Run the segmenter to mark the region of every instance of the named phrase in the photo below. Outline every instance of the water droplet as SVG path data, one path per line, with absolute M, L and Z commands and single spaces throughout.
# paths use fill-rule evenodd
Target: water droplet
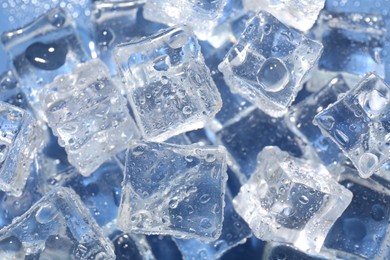
M 377 116 L 381 114 L 384 109 L 386 109 L 388 102 L 387 98 L 378 91 L 374 90 L 364 95 L 363 108 L 368 115 L 373 115 Z
M 153 63 L 154 63 L 153 68 L 158 71 L 167 71 L 169 68 L 168 60 L 168 56 L 166 55 L 159 57 L 154 60 Z
M 369 153 L 365 153 L 360 156 L 358 164 L 360 169 L 363 173 L 369 174 L 370 176 L 372 172 L 376 167 L 378 163 L 378 158 L 375 154 Z M 368 175 L 367 177 L 369 177 Z
M 269 24 L 265 24 L 263 30 L 265 35 L 269 35 L 272 31 L 272 25 Z
M 200 222 L 200 226 L 205 229 L 208 229 L 212 227 L 212 225 L 209 219 L 207 218 L 203 218 Z
M 288 71 L 284 62 L 279 59 L 275 58 L 268 58 L 262 65 L 257 74 L 257 80 L 260 85 L 267 91 L 272 92 L 276 92 L 280 91 L 284 89 L 288 83 L 290 79 L 290 75 Z
M 108 28 L 101 30 L 98 34 L 98 38 L 97 40 L 99 45 L 104 46 L 108 46 L 113 42 L 114 38 L 114 34 L 112 30 Z
M 385 219 L 385 212 L 384 207 L 378 204 L 374 204 L 371 209 L 371 216 L 373 219 L 377 221 L 381 221 Z
M 332 116 L 328 115 L 322 115 L 317 118 L 317 121 L 320 126 L 326 130 L 331 130 L 333 128 L 335 121 L 335 120 Z
M 168 42 L 168 44 L 171 48 L 176 49 L 180 48 L 185 45 L 188 40 L 187 40 L 189 36 L 185 31 L 180 30 L 172 34 Z
M 299 202 L 303 204 L 307 204 L 309 202 L 309 198 L 307 196 L 303 195 L 302 194 L 299 198 Z
M 49 18 L 50 23 L 54 26 L 58 28 L 63 26 L 66 20 L 66 16 L 62 13 L 56 13 L 50 17 Z
M 52 43 L 45 44 L 40 42 L 37 42 L 30 45 L 26 50 L 25 55 L 28 61 L 34 66 L 40 69 L 45 70 L 55 70 L 59 68 L 65 64 L 66 60 L 67 53 L 68 51 L 66 46 L 62 44 Z
M 49 106 L 49 111 L 53 113 L 55 112 L 63 109 L 66 108 L 66 102 L 64 101 L 58 101 L 53 104 Z
M 192 108 L 189 106 L 184 106 L 182 110 L 183 114 L 188 115 L 192 113 Z
M 50 203 L 48 203 L 43 205 L 38 209 L 38 210 L 35 215 L 35 218 L 39 223 L 44 224 L 45 224 L 55 219 L 58 214 L 58 211 L 56 206 Z
M 169 201 L 169 207 L 172 209 L 178 208 L 177 207 L 179 203 L 179 202 L 177 198 L 174 198 Z

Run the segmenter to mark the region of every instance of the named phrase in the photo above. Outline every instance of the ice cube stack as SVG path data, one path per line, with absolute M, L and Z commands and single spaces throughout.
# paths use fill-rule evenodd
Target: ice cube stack
M 290 1 L 260 0 L 106 0 L 23 1 L 4 0 L 0 8 L 0 259 L 332 259 L 390 259 L 390 0 L 363 1 L 325 0 Z

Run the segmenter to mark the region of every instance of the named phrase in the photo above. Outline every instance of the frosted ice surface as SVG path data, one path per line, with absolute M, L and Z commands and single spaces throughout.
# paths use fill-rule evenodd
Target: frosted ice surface
M 337 144 L 338 146 L 353 163 L 358 170 L 361 177 L 366 178 L 379 171 L 381 167 L 389 162 L 390 148 L 389 149 L 390 133 L 390 127 L 389 123 L 390 111 L 390 87 L 380 78 L 374 74 L 369 74 L 356 86 L 350 90 L 347 94 L 317 115 L 313 121 L 321 130 L 323 134 Z
M 236 44 L 232 47 L 227 55 L 218 68 L 224 74 L 225 80 L 229 85 L 233 92 L 241 95 L 257 106 L 265 112 L 274 117 L 279 117 L 286 113 L 287 109 L 291 104 L 302 87 L 302 82 L 308 72 L 316 63 L 322 51 L 322 44 L 309 39 L 299 32 L 284 25 L 269 13 L 261 11 L 249 22 L 247 27 Z
M 223 9 L 227 1 L 228 0 L 168 0 L 164 1 L 156 0 L 148 0 L 144 8 L 144 17 L 149 20 L 170 25 L 185 24 L 193 28 L 194 31 L 198 38 L 205 41 L 211 34 L 218 23 L 218 19 L 223 13 Z
M 78 197 L 72 190 L 65 188 L 60 188 L 50 192 L 35 204 L 24 214 L 13 221 L 12 224 L 4 228 L 0 232 L 0 254 L 2 259 L 18 259 L 29 257 L 37 259 L 115 259 L 114 253 L 111 242 L 104 236 L 101 230 L 89 214 L 87 209 L 82 205 Z
M 0 131 L 1 135 L 0 142 L 0 189 L 16 196 L 20 196 L 27 179 L 30 172 L 30 166 L 37 151 L 43 141 L 40 129 L 36 124 L 35 119 L 28 113 L 24 110 L 4 102 L 0 102 Z
M 175 239 L 175 242 L 178 246 L 183 256 L 183 259 L 189 260 L 194 259 L 218 259 L 229 250 L 234 247 L 245 242 L 248 237 L 251 236 L 251 231 L 246 223 L 234 210 L 232 202 L 232 198 L 228 191 L 227 192 L 225 197 L 224 220 L 221 236 L 215 241 L 208 243 L 203 243 L 195 239 Z
M 291 108 L 288 117 L 289 125 L 296 134 L 306 141 L 306 143 L 310 144 L 324 164 L 327 165 L 339 162 L 346 159 L 345 157 L 336 144 L 335 144 L 323 135 L 316 125 L 313 124 L 313 120 L 316 115 L 331 104 L 337 101 L 338 97 L 345 93 L 349 90 L 349 87 L 342 76 L 337 76 L 329 82 L 319 91 L 313 94 L 301 102 Z
M 134 122 L 130 115 L 126 105 L 126 100 L 120 94 L 116 86 L 110 78 L 108 68 L 99 60 L 95 59 L 79 65 L 71 74 L 58 76 L 54 81 L 39 91 L 39 96 L 44 113 L 45 118 L 55 135 L 59 136 L 59 144 L 65 148 L 67 153 L 69 162 L 76 167 L 81 174 L 88 176 L 104 162 L 112 156 L 121 151 L 126 149 L 129 141 L 138 136 L 138 131 Z
M 78 63 L 85 61 L 87 56 L 82 47 L 79 39 L 74 28 L 73 21 L 63 9 L 54 9 L 43 15 L 24 27 L 11 32 L 3 33 L 2 39 L 5 49 L 9 54 L 19 80 L 28 100 L 33 108 L 41 115 L 40 107 L 40 103 L 37 95 L 37 91 L 50 82 L 59 74 L 69 73 Z
M 265 147 L 258 157 L 258 167 L 247 183 L 242 186 L 238 195 L 234 198 L 233 203 L 236 210 L 249 225 L 255 236 L 262 240 L 286 243 L 292 244 L 300 250 L 310 253 L 319 252 L 329 230 L 351 201 L 352 193 L 335 181 L 324 166 L 311 161 L 295 158 L 275 147 Z
M 132 142 L 127 154 L 124 180 L 122 186 L 122 195 L 118 218 L 118 226 L 121 230 L 138 233 L 168 235 L 178 236 L 185 239 L 194 238 L 207 242 L 217 239 L 221 233 L 223 217 L 225 189 L 227 177 L 226 172 L 226 152 L 222 147 L 216 146 L 178 145 L 159 143 Z
M 359 75 L 371 72 L 374 72 L 383 77 L 385 72 L 384 63 L 384 48 L 386 41 L 387 32 L 385 20 L 381 15 L 358 13 L 341 13 L 323 12 L 320 17 L 316 25 L 312 30 L 315 37 L 323 43 L 324 47 L 324 51 L 319 61 L 319 68 L 326 70 L 338 72 L 346 72 Z
M 211 77 L 209 69 L 205 65 L 197 40 L 188 27 L 173 27 L 152 36 L 135 41 L 119 45 L 113 53 L 118 67 L 126 83 L 127 96 L 131 104 L 138 124 L 145 139 L 153 141 L 163 141 L 175 135 L 203 127 L 220 110 L 222 103 L 220 95 Z
M 282 22 L 297 29 L 302 31 L 306 31 L 310 29 L 316 21 L 320 11 L 324 8 L 325 0 L 260 0 L 243 0 L 244 8 L 250 11 L 255 10 L 263 10 L 269 12 Z

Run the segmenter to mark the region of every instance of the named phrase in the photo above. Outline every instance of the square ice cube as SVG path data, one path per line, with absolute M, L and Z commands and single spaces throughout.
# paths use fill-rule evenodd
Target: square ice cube
M 351 201 L 352 193 L 334 180 L 325 167 L 312 161 L 295 158 L 275 147 L 265 147 L 258 157 L 258 167 L 247 183 L 242 186 L 238 195 L 234 198 L 233 203 L 236 210 L 249 225 L 255 236 L 262 240 L 269 241 L 288 243 L 303 251 L 310 253 L 319 252 L 329 230 Z
M 9 54 L 24 92 L 33 109 L 40 111 L 40 103 L 37 95 L 37 91 L 50 82 L 59 74 L 69 73 L 78 63 L 85 61 L 87 55 L 83 49 L 74 27 L 72 19 L 68 15 L 63 9 L 53 9 L 22 28 L 9 32 L 3 33 L 1 39 L 4 45 L 5 49 Z
M 69 162 L 77 168 L 81 174 L 88 176 L 105 161 L 117 153 L 126 149 L 129 141 L 138 136 L 137 128 L 126 106 L 126 100 L 120 94 L 114 83 L 110 78 L 108 69 L 101 61 L 96 59 L 79 65 L 71 74 L 59 76 L 50 84 L 39 90 L 39 96 L 45 119 L 55 135 L 59 137 L 59 144 L 64 147 L 67 153 Z
M 306 31 L 310 29 L 316 21 L 320 11 L 324 8 L 325 0 L 304 0 L 306 1 L 298 0 L 243 0 L 243 4 L 245 9 L 250 11 L 255 10 L 263 10 L 269 12 L 276 17 L 282 22 L 297 29 L 302 31 Z
M 286 113 L 288 107 L 290 106 L 298 92 L 302 87 L 302 82 L 305 76 L 317 61 L 322 51 L 322 45 L 318 42 L 309 39 L 297 31 L 288 27 L 280 22 L 269 13 L 261 11 L 249 22 L 247 27 L 236 44 L 231 49 L 219 66 L 219 70 L 223 73 L 226 81 L 233 92 L 241 95 L 267 113 L 274 117 L 279 117 Z
M 115 255 L 110 241 L 104 236 L 102 231 L 89 214 L 88 210 L 83 206 L 78 197 L 72 190 L 65 188 L 60 188 L 50 192 L 35 204 L 24 214 L 13 221 L 12 224 L 4 228 L 0 232 L 0 255 L 2 259 L 95 259 L 115 259 Z
M 216 240 L 209 243 L 204 243 L 196 239 L 175 239 L 175 242 L 179 248 L 185 260 L 198 259 L 219 259 L 229 250 L 240 244 L 244 243 L 251 235 L 251 231 L 246 223 L 234 210 L 232 202 L 232 198 L 228 191 L 226 193 L 225 200 L 226 204 L 224 210 L 224 221 L 221 236 Z
M 1 135 L 0 140 L 0 189 L 16 196 L 21 196 L 22 192 L 28 176 L 30 172 L 30 166 L 38 149 L 43 142 L 40 129 L 36 124 L 35 119 L 28 113 L 22 109 L 0 101 L 0 131 Z
M 217 239 L 221 233 L 223 217 L 225 189 L 227 177 L 226 172 L 226 153 L 223 147 L 214 146 L 182 145 L 155 143 L 134 142 L 130 147 L 127 154 L 124 180 L 122 186 L 122 195 L 118 217 L 118 226 L 120 230 L 138 233 L 168 235 L 179 236 L 186 239 L 195 238 L 205 241 L 211 241 Z
M 221 97 L 211 77 L 209 69 L 205 65 L 197 40 L 188 27 L 173 27 L 152 36 L 135 41 L 119 45 L 114 52 L 114 57 L 121 73 L 126 83 L 127 96 L 131 104 L 138 124 L 145 139 L 153 141 L 163 141 L 175 135 L 203 127 L 219 110 L 222 105 Z
M 205 41 L 210 36 L 218 22 L 218 18 L 222 15 L 224 6 L 228 0 L 212 0 L 214 1 L 206 0 L 168 0 L 164 1 L 156 0 L 148 0 L 145 5 L 143 14 L 146 19 L 156 22 L 171 25 L 185 24 L 193 28 L 194 31 L 198 38 Z
M 361 177 L 366 178 L 379 171 L 381 167 L 390 162 L 390 148 L 389 144 L 390 140 L 390 127 L 389 123 L 390 113 L 390 87 L 380 78 L 374 74 L 369 74 L 357 85 L 348 92 L 344 96 L 317 115 L 314 119 L 314 123 L 320 128 L 322 133 L 338 145 L 338 146 L 352 162 L 358 170 Z
M 318 155 L 325 165 L 339 162 L 346 159 L 345 157 L 336 144 L 335 144 L 323 135 L 316 125 L 313 124 L 313 120 L 316 115 L 331 104 L 337 101 L 338 97 L 345 93 L 349 90 L 349 87 L 342 76 L 337 76 L 329 82 L 319 91 L 310 96 L 291 108 L 287 118 L 288 125 L 294 133 L 298 135 L 310 145 Z
M 374 14 L 354 13 L 341 13 L 323 12 L 320 17 L 316 25 L 312 31 L 316 39 L 320 40 L 324 46 L 324 51 L 318 63 L 320 69 L 338 72 L 346 72 L 359 75 L 371 72 L 374 72 L 383 77 L 385 72 L 384 63 L 383 59 L 384 55 L 383 50 L 386 43 L 387 30 L 385 20 L 381 15 Z

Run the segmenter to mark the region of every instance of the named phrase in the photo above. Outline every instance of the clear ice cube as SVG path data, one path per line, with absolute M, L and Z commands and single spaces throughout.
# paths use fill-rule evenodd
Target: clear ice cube
M 242 186 L 238 195 L 234 198 L 233 203 L 237 212 L 249 225 L 255 236 L 262 240 L 286 243 L 292 244 L 300 250 L 310 253 L 315 253 L 320 251 L 329 229 L 350 203 L 352 198 L 352 193 L 334 180 L 325 167 L 312 161 L 295 158 L 275 147 L 265 147 L 258 157 L 258 167 L 247 183 Z
M 295 98 L 302 85 L 305 76 L 315 64 L 322 51 L 322 44 L 309 39 L 297 31 L 288 27 L 280 22 L 269 13 L 261 11 L 249 22 L 247 27 L 236 44 L 231 49 L 223 61 L 218 68 L 224 74 L 225 80 L 229 85 L 233 93 L 240 94 L 265 112 L 274 117 L 279 117 L 286 113 L 288 108 Z
M 349 87 L 342 76 L 337 76 L 329 82 L 319 91 L 310 96 L 291 108 L 289 113 L 287 116 L 287 121 L 289 126 L 293 131 L 310 145 L 318 155 L 325 165 L 329 165 L 346 159 L 345 157 L 336 144 L 335 144 L 323 135 L 316 125 L 313 124 L 313 120 L 316 115 L 331 104 L 337 101 L 338 97 L 345 93 L 349 90 Z
M 117 222 L 119 229 L 131 232 L 149 234 L 172 235 L 187 239 L 194 238 L 207 242 L 217 239 L 221 233 L 223 217 L 225 189 L 227 177 L 226 172 L 226 153 L 223 147 L 214 146 L 178 145 L 159 143 L 132 142 L 127 154 L 124 180 L 122 186 L 122 195 Z
M 381 15 L 374 14 L 354 13 L 341 13 L 323 12 L 320 17 L 316 25 L 312 30 L 315 38 L 321 41 L 324 46 L 324 51 L 319 61 L 319 68 L 322 69 L 337 72 L 346 72 L 359 75 L 371 72 L 374 72 L 383 77 L 385 72 L 384 71 L 383 51 L 386 41 L 387 32 L 385 20 Z
M 74 27 L 72 19 L 69 16 L 63 9 L 53 9 L 22 28 L 9 32 L 3 33 L 1 39 L 4 45 L 5 49 L 9 54 L 26 97 L 33 108 L 40 114 L 40 102 L 36 92 L 50 82 L 59 74 L 69 73 L 77 64 L 86 60 L 87 55 L 83 49 Z
M 251 231 L 246 223 L 234 210 L 232 202 L 232 198 L 228 191 L 227 192 L 225 197 L 224 220 L 221 236 L 215 241 L 208 243 L 202 243 L 201 241 L 194 239 L 175 239 L 175 242 L 178 246 L 185 260 L 198 259 L 218 259 L 229 250 L 234 247 L 245 242 L 247 238 L 251 236 Z
M 35 120 L 29 113 L 22 109 L 9 104 L 8 103 L 0 102 L 0 131 L 1 135 L 0 142 L 0 189 L 19 197 L 21 195 L 30 171 L 30 166 L 36 153 L 43 141 L 40 129 L 37 125 Z
M 209 69 L 205 65 L 197 40 L 188 27 L 173 27 L 152 36 L 135 41 L 119 45 L 114 52 L 114 57 L 126 83 L 127 96 L 131 104 L 138 124 L 145 139 L 153 141 L 163 141 L 175 135 L 203 127 L 219 110 L 222 105 L 221 97 L 211 77 Z
M 0 232 L 0 254 L 3 259 L 25 258 L 40 259 L 115 259 L 114 253 L 111 242 L 104 236 L 102 231 L 89 214 L 87 209 L 82 205 L 78 197 L 72 190 L 65 188 L 54 189 L 35 204 L 24 214 L 13 221 L 12 224 L 4 228 Z
M 341 216 L 335 223 L 329 233 L 325 241 L 324 246 L 331 249 L 334 249 L 355 255 L 367 259 L 386 259 L 390 254 L 390 250 L 388 246 L 390 239 L 389 227 L 388 225 L 390 217 L 390 195 L 387 189 L 383 189 L 370 180 L 363 180 L 357 176 L 356 169 L 347 166 L 343 169 L 341 174 L 344 178 L 339 183 L 349 189 L 353 194 L 352 202 Z
M 227 149 L 234 168 L 238 169 L 239 173 L 243 174 L 247 179 L 255 171 L 256 167 L 257 155 L 265 146 L 278 146 L 282 149 L 296 156 L 301 156 L 306 153 L 306 146 L 302 139 L 293 133 L 288 127 L 283 119 L 277 119 L 270 117 L 258 109 L 252 107 L 238 114 L 227 122 L 222 129 L 216 132 L 217 143 L 222 145 Z
M 171 25 L 185 24 L 191 27 L 199 39 L 206 40 L 210 36 L 218 22 L 218 18 L 222 15 L 224 6 L 228 0 L 212 0 L 214 1 L 206 0 L 168 0 L 164 1 L 156 0 L 148 0 L 145 5 L 143 14 L 146 19 L 156 22 Z
M 303 31 L 307 31 L 313 26 L 316 21 L 321 10 L 324 8 L 325 0 L 306 0 L 304 1 L 298 0 L 244 0 L 243 1 L 244 8 L 250 11 L 255 10 L 263 10 L 269 12 L 276 17 L 282 22 L 299 30 Z
M 98 58 L 79 65 L 71 74 L 58 76 L 54 81 L 39 91 L 39 96 L 45 119 L 55 135 L 59 137 L 59 144 L 64 147 L 67 153 L 69 162 L 76 167 L 81 174 L 88 176 L 104 162 L 117 153 L 126 149 L 129 141 L 134 138 L 138 137 L 138 130 L 126 106 L 126 100 L 120 94 L 115 84 L 110 78 L 108 69 Z
M 361 177 L 366 178 L 379 171 L 381 167 L 390 162 L 390 150 L 389 146 L 390 138 L 390 127 L 389 123 L 390 111 L 390 87 L 380 78 L 374 74 L 369 74 L 357 85 L 348 92 L 340 99 L 319 113 L 314 119 L 314 124 L 318 125 L 324 135 L 332 140 L 344 153 L 353 163 L 358 170 Z

